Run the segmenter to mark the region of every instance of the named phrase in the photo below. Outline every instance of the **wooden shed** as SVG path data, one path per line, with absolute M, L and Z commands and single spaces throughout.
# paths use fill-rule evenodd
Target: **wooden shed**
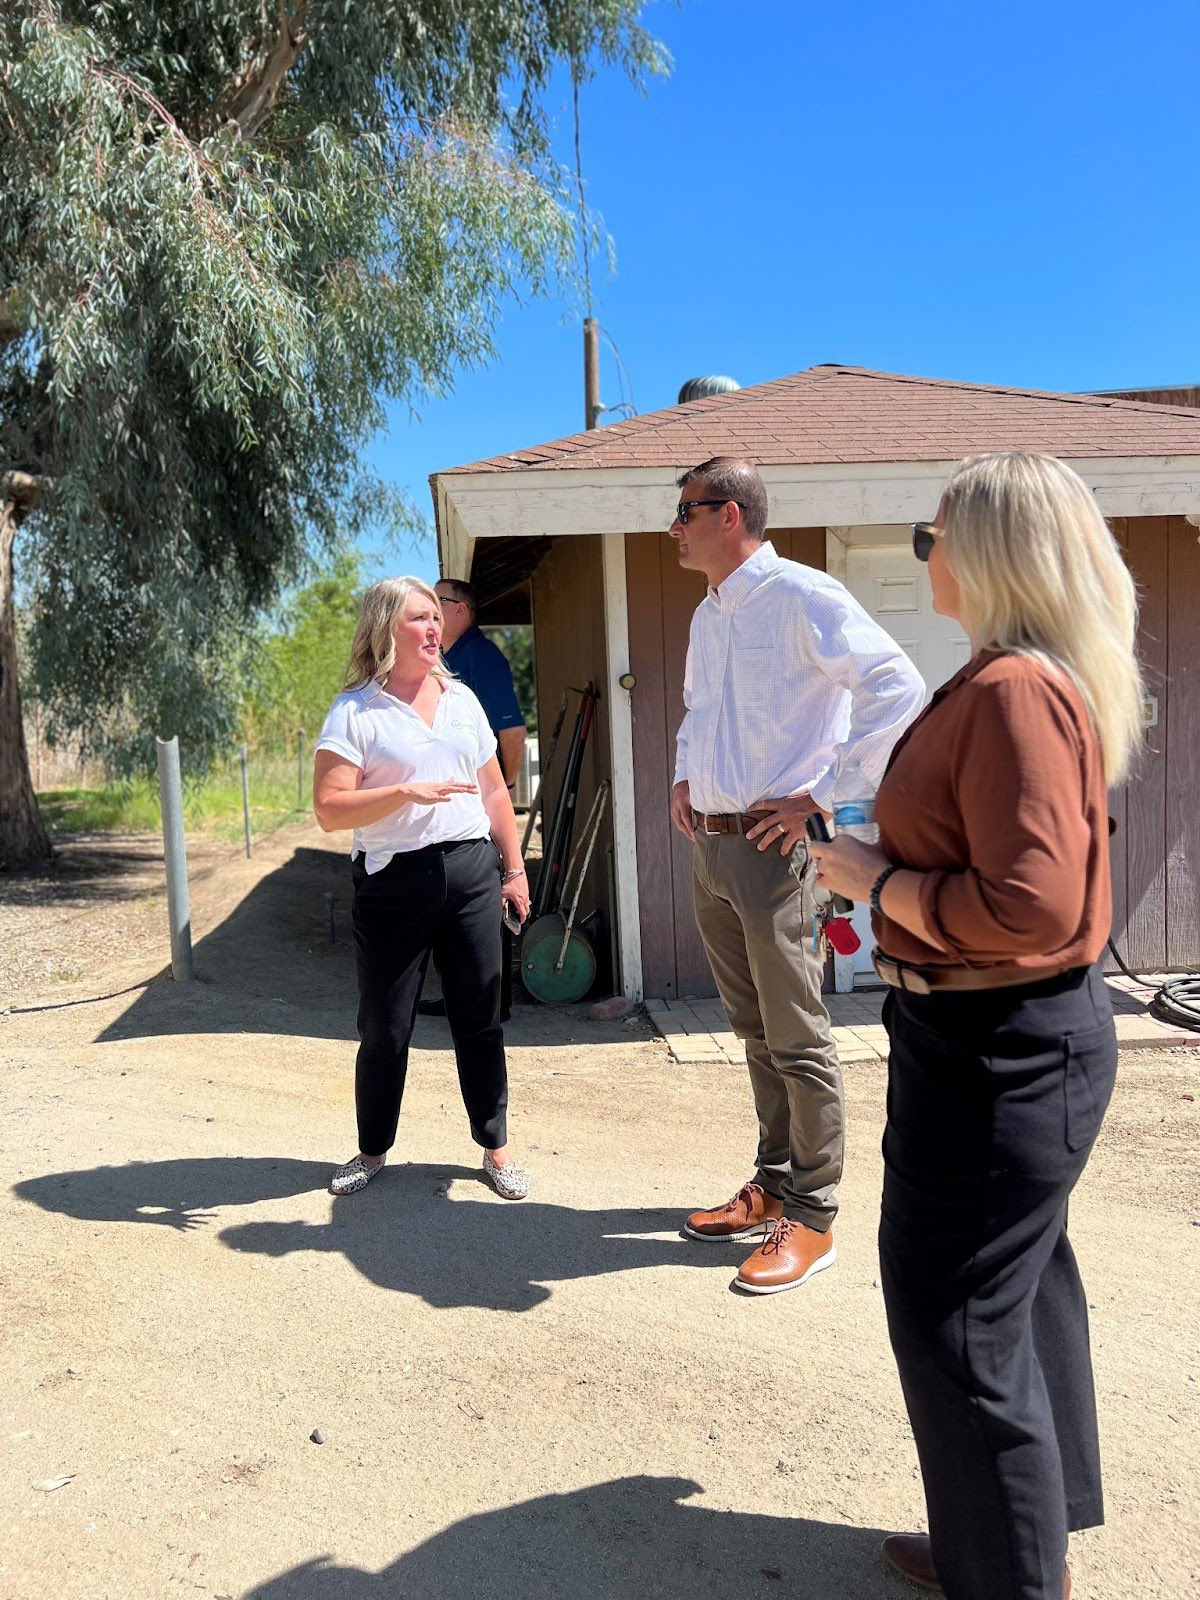
M 581 804 L 606 776 L 614 785 L 608 837 L 615 866 L 615 903 L 599 856 L 588 893 L 616 918 L 620 988 L 632 998 L 711 994 L 715 990 L 691 916 L 689 845 L 668 825 L 668 804 L 689 621 L 703 594 L 703 579 L 679 569 L 667 529 L 681 471 L 717 454 L 740 455 L 759 463 L 772 502 L 769 536 L 781 554 L 836 574 L 912 656 L 932 690 L 967 658 L 968 642 L 955 625 L 931 613 L 926 583 L 908 548 L 908 524 L 933 514 L 948 471 L 964 454 L 1017 447 L 1046 451 L 1069 461 L 1092 486 L 1138 581 L 1142 602 L 1141 647 L 1148 685 L 1146 748 L 1135 777 L 1112 801 L 1120 826 L 1113 843 L 1116 908 L 1113 933 L 1126 960 L 1140 971 L 1200 968 L 1200 609 L 1200 410 L 1121 397 L 1048 393 L 905 376 L 830 365 L 438 473 L 431 477 L 442 571 L 479 584 L 486 621 L 533 620 L 541 725 L 552 721 L 564 687 L 594 679 L 603 696 Z

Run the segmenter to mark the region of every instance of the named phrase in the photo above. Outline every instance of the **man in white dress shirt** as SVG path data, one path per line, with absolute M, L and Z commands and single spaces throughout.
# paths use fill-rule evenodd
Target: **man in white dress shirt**
M 843 1156 L 842 1079 L 821 990 L 823 960 L 812 950 L 813 872 L 807 853 L 805 818 L 877 786 L 894 743 L 922 708 L 924 683 L 902 650 L 834 577 L 779 556 L 765 540 L 768 496 L 756 467 L 736 458 L 713 458 L 681 477 L 679 503 L 670 529 L 683 567 L 705 573 L 709 590 L 692 619 L 671 807 L 673 824 L 694 844 L 694 900 L 697 923 L 730 1024 L 744 1043 L 760 1129 L 755 1175 L 726 1205 L 690 1215 L 685 1230 L 698 1240 L 763 1240 L 740 1269 L 735 1283 L 753 1293 L 770 1293 L 799 1286 L 836 1259 L 831 1231 Z

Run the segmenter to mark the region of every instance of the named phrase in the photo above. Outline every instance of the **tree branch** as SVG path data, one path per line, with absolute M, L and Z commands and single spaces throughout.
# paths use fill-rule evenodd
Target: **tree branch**
M 140 101 L 156 114 L 165 126 L 169 135 L 187 159 L 191 168 L 193 183 L 199 193 L 201 187 L 200 170 L 213 174 L 215 170 L 212 162 L 180 126 L 177 120 L 151 92 L 124 73 L 106 63 L 89 57 L 88 66 L 99 76 L 115 84 L 119 90 Z
M 306 16 L 309 0 L 296 0 L 290 15 L 281 0 L 279 8 L 279 32 L 271 48 L 261 53 L 241 74 L 230 105 L 229 117 L 237 123 L 243 138 L 252 138 L 267 119 L 274 107 L 279 91 L 297 59 L 307 39 Z
M 45 486 L 44 476 L 14 469 L 0 472 L 0 500 L 8 502 L 24 511 L 28 511 L 34 507 Z
M 16 311 L 17 291 L 14 286 L 6 291 L 0 291 L 0 345 L 7 344 L 20 337 L 26 330 L 26 325 Z

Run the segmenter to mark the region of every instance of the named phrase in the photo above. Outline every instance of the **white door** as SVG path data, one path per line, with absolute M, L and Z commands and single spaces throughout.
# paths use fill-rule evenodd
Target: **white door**
M 848 547 L 843 581 L 860 604 L 901 645 L 925 680 L 927 701 L 933 691 L 957 672 L 969 659 L 971 646 L 959 623 L 933 612 L 927 573 L 915 559 L 909 547 Z M 873 976 L 870 957 L 873 944 L 868 907 L 856 904 L 852 920 L 863 945 L 853 958 L 853 973 Z

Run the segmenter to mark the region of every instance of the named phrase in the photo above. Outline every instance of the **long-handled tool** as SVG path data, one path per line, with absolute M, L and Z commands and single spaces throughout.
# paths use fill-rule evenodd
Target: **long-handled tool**
M 560 791 L 544 844 L 541 866 L 531 911 L 535 918 L 556 908 L 561 898 L 562 873 L 570 845 L 584 753 L 594 718 L 598 696 L 590 680 L 584 688 L 565 763 Z
M 522 842 L 522 856 L 526 852 L 541 808 L 543 794 L 545 793 L 548 775 L 551 767 L 566 713 L 568 691 L 564 690 L 550 738 L 546 755 L 544 760 L 539 759 L 539 775 L 538 784 L 530 806 Z
M 523 935 L 521 951 L 522 979 L 529 994 L 545 1002 L 568 1002 L 583 998 L 595 980 L 597 965 L 593 944 L 575 925 L 584 882 L 601 829 L 610 791 L 609 780 L 602 780 L 562 882 L 560 907 L 529 922 Z M 561 907 L 569 901 L 569 908 L 564 915 Z

